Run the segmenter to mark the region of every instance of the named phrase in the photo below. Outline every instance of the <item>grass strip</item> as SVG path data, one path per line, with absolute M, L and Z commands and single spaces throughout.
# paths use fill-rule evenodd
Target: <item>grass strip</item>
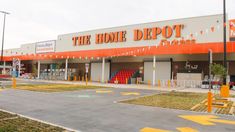
M 166 108 L 177 109 L 186 110 L 190 110 L 191 108 L 205 99 L 206 99 L 207 95 L 208 94 L 199 93 L 181 92 L 168 92 L 170 93 L 166 93 L 158 94 L 150 96 L 142 97 L 135 99 L 125 101 L 121 101 L 122 103 L 126 103 L 140 105 L 150 106 Z
M 20 85 L 17 85 L 17 89 L 33 91 L 42 92 L 55 92 L 72 91 L 88 89 L 92 89 L 105 88 L 109 88 L 107 87 L 99 86 L 87 85 L 89 86 L 81 85 L 65 84 L 24 84 Z
M 0 132 L 63 132 L 67 131 L 62 128 L 58 127 L 43 123 L 29 119 L 12 114 L 6 112 L 0 111 Z M 15 117 L 17 118 L 14 118 Z

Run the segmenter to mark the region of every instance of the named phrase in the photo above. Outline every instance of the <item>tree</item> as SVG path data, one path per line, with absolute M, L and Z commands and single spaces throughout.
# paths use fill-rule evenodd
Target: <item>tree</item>
M 219 77 L 220 81 L 227 76 L 227 72 L 224 66 L 223 65 L 214 63 L 213 65 L 212 63 L 211 67 L 210 65 L 212 74 L 218 77 Z

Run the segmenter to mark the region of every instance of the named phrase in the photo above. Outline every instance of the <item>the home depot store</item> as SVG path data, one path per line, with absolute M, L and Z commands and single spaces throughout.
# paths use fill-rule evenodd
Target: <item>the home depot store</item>
M 208 73 L 208 65 L 207 58 L 208 49 L 212 49 L 214 53 L 213 59 L 219 63 L 222 63 L 223 55 L 223 15 L 212 15 L 210 16 L 206 16 L 148 23 L 111 28 L 59 35 L 56 41 L 49 41 L 27 44 L 22 45 L 20 49 L 10 49 L 4 51 L 4 60 L 10 64 L 12 63 L 13 58 L 19 59 L 21 64 L 19 68 L 25 72 L 33 72 L 31 64 L 36 65 L 38 70 L 38 78 L 44 76 L 44 74 L 52 76 L 57 74 L 52 72 L 57 72 L 64 73 L 62 75 L 63 79 L 67 79 L 68 75 L 84 76 L 86 72 L 86 67 L 89 66 L 88 73 L 88 77 L 95 81 L 101 80 L 103 82 L 109 80 L 113 77 L 121 70 L 126 69 L 130 69 L 137 73 L 133 76 L 142 78 L 146 84 L 149 80 L 153 83 L 157 82 L 157 80 L 162 79 L 182 78 L 184 74 L 190 75 L 189 79 L 197 79 Z M 229 42 L 229 27 L 233 29 L 231 24 L 227 26 L 228 30 L 228 49 L 229 71 L 229 75 L 235 75 L 235 69 L 231 67 L 235 67 L 235 42 Z M 191 73 L 195 73 L 195 78 L 194 75 Z M 54 79 L 52 77 L 48 79 Z

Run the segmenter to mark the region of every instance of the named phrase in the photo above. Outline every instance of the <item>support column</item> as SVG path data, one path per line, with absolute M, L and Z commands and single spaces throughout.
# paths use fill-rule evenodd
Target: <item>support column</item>
M 21 60 L 19 60 L 19 66 L 18 73 L 18 77 L 20 77 L 21 69 Z
M 155 86 L 156 76 L 156 56 L 153 56 L 153 72 L 152 85 Z
M 38 71 L 37 78 L 40 79 L 40 61 L 38 61 Z
M 102 78 L 101 82 L 104 83 L 105 82 L 104 78 L 105 72 L 105 58 L 103 56 L 102 61 L 102 74 L 101 78 Z
M 3 65 L 3 74 L 6 74 L 6 62 L 4 60 Z
M 68 76 L 68 59 L 66 59 L 65 64 L 65 80 L 67 80 Z

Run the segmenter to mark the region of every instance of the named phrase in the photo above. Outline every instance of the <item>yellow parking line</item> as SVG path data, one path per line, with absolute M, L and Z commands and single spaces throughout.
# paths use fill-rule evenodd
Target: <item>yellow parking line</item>
M 141 128 L 140 132 L 173 132 L 171 131 L 161 129 L 153 128 L 146 127 L 142 129 Z M 200 132 L 198 130 L 190 128 L 191 127 L 178 127 L 180 128 L 175 128 L 180 132 Z
M 136 95 L 136 96 L 141 94 L 137 92 L 121 92 L 121 95 L 127 96 L 130 95 Z
M 146 128 L 141 129 L 140 132 L 170 132 L 170 131 L 159 129 L 146 127 Z
M 181 128 L 176 128 L 178 131 L 183 132 L 200 132 L 197 130 L 193 129 L 189 127 L 179 127 Z
M 96 93 L 112 93 L 114 91 L 108 90 L 96 90 Z
M 235 121 L 229 120 L 225 120 L 221 119 L 220 120 L 218 116 L 210 115 L 180 115 L 182 116 L 178 116 L 184 119 L 189 120 L 202 125 L 217 125 L 214 123 L 221 123 L 226 124 L 235 125 Z

